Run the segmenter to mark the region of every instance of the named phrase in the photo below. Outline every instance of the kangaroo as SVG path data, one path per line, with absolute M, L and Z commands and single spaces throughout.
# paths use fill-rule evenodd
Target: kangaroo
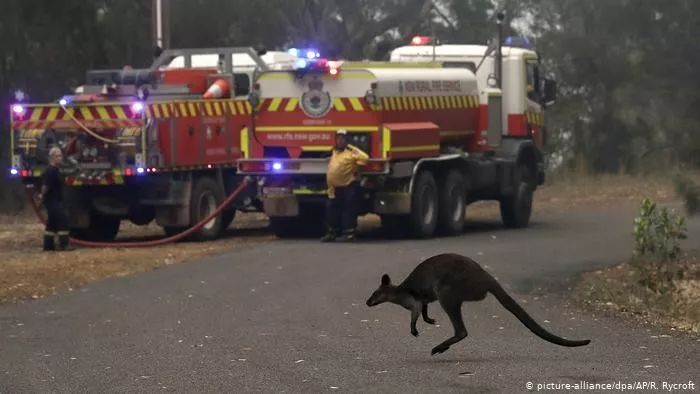
M 385 273 L 382 277 L 380 286 L 365 303 L 370 307 L 386 302 L 397 304 L 411 311 L 411 335 L 418 336 L 416 323 L 420 314 L 426 323 L 435 325 L 435 321 L 428 316 L 428 304 L 437 300 L 447 314 L 454 328 L 454 336 L 441 343 L 432 349 L 431 355 L 445 352 L 452 345 L 467 337 L 467 333 L 461 313 L 461 304 L 466 301 L 482 301 L 490 291 L 498 301 L 530 330 L 536 335 L 545 340 L 558 345 L 572 347 L 588 345 L 591 340 L 568 340 L 552 334 L 539 325 L 512 297 L 508 295 L 498 282 L 476 262 L 465 256 L 454 254 L 441 254 L 429 258 L 419 264 L 400 285 L 392 285 L 390 277 Z

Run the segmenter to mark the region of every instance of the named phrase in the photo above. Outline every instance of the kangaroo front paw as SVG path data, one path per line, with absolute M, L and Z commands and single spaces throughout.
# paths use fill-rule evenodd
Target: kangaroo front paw
M 442 353 L 449 349 L 449 346 L 446 346 L 441 344 L 433 348 L 431 352 L 431 355 Z
M 436 322 L 437 321 L 431 318 L 425 318 L 424 321 L 429 324 L 434 325 Z
M 419 331 L 418 333 L 417 329 L 411 329 L 411 334 L 415 337 L 419 336 Z

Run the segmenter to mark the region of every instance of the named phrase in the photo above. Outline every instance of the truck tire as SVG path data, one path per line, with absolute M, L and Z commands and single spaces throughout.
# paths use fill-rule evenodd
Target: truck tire
M 188 229 L 185 227 L 180 227 L 164 226 L 163 229 L 167 237 L 170 237 L 180 233 Z
M 519 164 L 516 170 L 516 177 L 515 182 L 517 182 L 514 194 L 509 196 L 505 196 L 500 199 L 500 210 L 503 224 L 508 227 L 513 228 L 523 228 L 528 226 L 531 214 L 534 189 L 533 182 L 533 176 L 529 168 L 523 164 Z
M 424 170 L 416 175 L 411 198 L 411 212 L 409 215 L 409 224 L 412 235 L 418 238 L 428 238 L 433 236 L 436 229 L 438 214 L 438 194 L 436 182 L 431 172 Z
M 466 195 L 464 180 L 461 174 L 458 170 L 450 170 L 447 175 L 441 180 L 439 193 L 438 228 L 439 233 L 446 235 L 456 235 L 463 232 L 465 219 Z
M 128 219 L 133 223 L 140 226 L 146 225 L 152 222 L 155 217 L 155 209 L 150 206 L 138 206 L 136 207 L 132 207 L 130 210 Z
M 234 209 L 230 209 L 232 210 L 226 210 L 222 212 L 221 216 L 222 220 L 221 230 L 222 234 L 231 224 L 234 220 L 236 215 L 236 210 Z
M 190 218 L 191 225 L 195 225 L 214 211 L 224 201 L 224 194 L 222 189 L 218 183 L 211 178 L 207 177 L 201 177 L 196 180 L 192 191 L 190 203 Z M 222 229 L 223 219 L 221 214 L 208 222 L 200 229 L 193 234 L 192 239 L 199 241 L 204 241 L 216 239 L 220 236 Z
M 72 237 L 82 240 L 97 242 L 106 242 L 113 241 L 116 237 L 119 231 L 121 219 L 117 217 L 106 216 L 95 213 L 90 214 L 90 222 L 88 228 L 82 229 L 74 229 L 70 231 Z

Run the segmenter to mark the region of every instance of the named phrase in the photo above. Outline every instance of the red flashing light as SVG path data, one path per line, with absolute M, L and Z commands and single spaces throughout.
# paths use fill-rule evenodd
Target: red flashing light
M 24 170 L 21 170 L 20 175 L 21 173 L 21 177 L 29 177 L 30 175 L 30 171 L 26 169 L 22 169 Z
M 429 44 L 432 40 L 432 38 L 428 36 L 414 36 L 411 41 L 411 45 L 425 45 Z
M 134 170 L 131 168 L 126 168 L 124 171 L 124 175 L 127 176 L 133 176 L 134 174 Z
M 337 61 L 328 61 L 327 64 L 327 66 L 329 70 L 329 74 L 332 75 L 337 75 L 339 72 L 339 70 L 341 63 Z

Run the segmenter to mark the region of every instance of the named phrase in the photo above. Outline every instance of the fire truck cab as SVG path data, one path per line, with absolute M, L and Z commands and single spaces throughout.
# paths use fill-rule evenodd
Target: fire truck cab
M 466 68 L 474 73 L 481 91 L 482 101 L 488 101 L 490 107 L 500 107 L 500 117 L 490 119 L 489 130 L 500 129 L 500 133 L 493 132 L 490 136 L 489 145 L 495 148 L 494 152 L 505 157 L 516 155 L 522 149 L 532 150 L 535 154 L 537 185 L 544 182 L 544 170 L 541 149 L 545 142 L 544 112 L 546 107 L 554 103 L 556 86 L 554 81 L 544 77 L 544 71 L 538 55 L 526 39 L 518 37 L 507 37 L 501 50 L 501 61 L 486 45 L 409 45 L 394 49 L 390 55 L 390 62 L 399 63 L 441 62 L 444 68 Z M 501 75 L 499 84 L 499 66 Z

